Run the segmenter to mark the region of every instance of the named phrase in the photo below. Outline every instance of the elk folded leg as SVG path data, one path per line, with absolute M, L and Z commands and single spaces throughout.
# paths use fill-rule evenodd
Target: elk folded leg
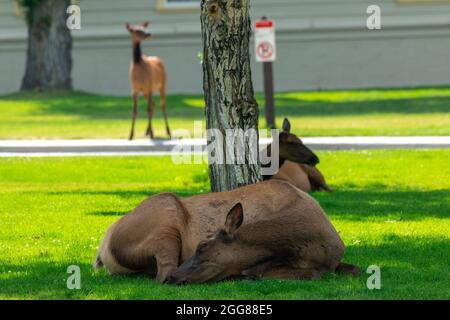
M 278 267 L 267 271 L 263 273 L 262 278 L 269 279 L 298 279 L 307 280 L 320 279 L 323 273 L 315 269 L 297 269 L 289 267 Z
M 157 263 L 157 271 L 156 280 L 161 283 L 165 281 L 167 277 L 177 269 L 179 264 L 180 250 L 180 245 L 179 241 L 173 240 L 172 239 L 168 241 L 160 241 L 165 245 L 160 246 L 155 254 L 155 256 Z
M 295 268 L 288 266 L 284 266 L 278 265 L 272 262 L 266 262 L 244 271 L 242 274 L 243 275 L 250 279 L 302 279 L 306 280 L 313 279 L 319 279 L 322 275 L 324 273 L 315 269 L 303 269 Z

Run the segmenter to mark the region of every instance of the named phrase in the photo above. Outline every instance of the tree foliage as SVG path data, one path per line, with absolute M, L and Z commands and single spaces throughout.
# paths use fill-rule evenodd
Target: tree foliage
M 27 22 L 30 23 L 32 22 L 33 14 L 32 14 L 35 7 L 41 2 L 45 0 L 16 0 L 16 1 L 24 10 L 26 17 Z

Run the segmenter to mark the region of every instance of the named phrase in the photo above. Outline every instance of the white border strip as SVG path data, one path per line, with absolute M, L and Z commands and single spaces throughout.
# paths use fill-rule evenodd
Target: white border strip
M 94 140 L 89 140 L 0 140 L 0 147 L 36 148 L 61 147 L 158 147 L 165 146 L 169 147 L 180 146 L 206 146 L 206 140 L 202 139 L 163 140 L 139 140 L 131 141 L 115 139 L 110 139 L 102 140 L 98 139 Z M 302 141 L 306 144 L 344 145 L 421 145 L 450 145 L 450 136 L 427 136 L 405 137 L 374 137 L 318 137 L 302 138 Z M 260 144 L 267 144 L 271 142 L 271 139 L 260 139 Z
M 46 153 L 44 152 L 40 153 L 36 152 L 24 153 L 16 153 L 12 152 L 6 153 L 0 153 L 0 158 L 18 157 L 21 158 L 43 158 L 50 157 L 48 158 L 56 157 L 54 158 L 65 157 L 117 157 L 140 156 L 163 156 L 182 155 L 185 153 L 175 153 L 170 151 L 168 152 L 64 152 Z M 189 155 L 199 155 L 204 154 L 201 152 L 190 152 Z

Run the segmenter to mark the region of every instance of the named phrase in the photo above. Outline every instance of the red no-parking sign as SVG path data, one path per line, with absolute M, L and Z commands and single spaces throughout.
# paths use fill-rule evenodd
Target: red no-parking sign
M 261 20 L 255 22 L 254 28 L 255 44 L 255 54 L 257 62 L 274 62 L 276 59 L 276 54 L 275 31 L 275 25 L 273 20 Z

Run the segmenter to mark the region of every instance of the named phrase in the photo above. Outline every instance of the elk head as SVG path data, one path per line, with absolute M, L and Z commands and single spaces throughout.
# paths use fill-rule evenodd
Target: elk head
M 285 118 L 283 124 L 283 130 L 279 136 L 279 154 L 281 159 L 287 160 L 298 163 L 302 164 L 306 164 L 314 166 L 318 164 L 320 160 L 316 154 L 304 144 L 300 138 L 290 132 L 291 128 L 291 124 L 287 118 Z
M 243 221 L 243 207 L 239 202 L 228 213 L 224 227 L 216 232 L 214 236 L 206 241 L 200 242 L 193 257 L 185 262 L 171 275 L 166 279 L 166 283 L 176 285 L 198 283 L 216 282 L 234 276 L 240 275 L 242 271 L 247 269 L 255 264 L 255 255 L 259 251 L 255 248 L 251 247 L 240 239 L 238 231 Z
M 152 36 L 150 32 L 148 31 L 148 27 L 151 23 L 148 21 L 138 25 L 132 25 L 128 23 L 126 23 L 126 27 L 130 34 L 133 42 L 134 42 L 138 43 L 148 39 Z

